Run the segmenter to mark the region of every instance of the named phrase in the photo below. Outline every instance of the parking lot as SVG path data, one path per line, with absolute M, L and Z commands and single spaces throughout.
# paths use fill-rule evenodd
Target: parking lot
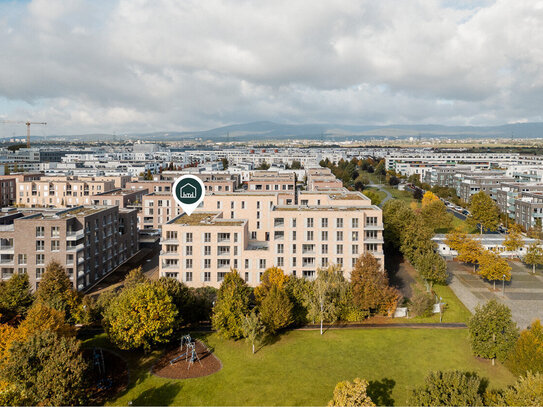
M 511 309 L 513 318 L 522 329 L 526 327 L 536 318 L 543 320 L 543 274 L 538 270 L 535 275 L 531 273 L 531 269 L 516 260 L 508 262 L 512 268 L 512 280 L 504 284 L 500 281 L 496 282 L 496 290 L 493 289 L 493 283 L 484 280 L 479 276 L 473 273 L 472 267 L 455 261 L 448 261 L 448 269 L 452 276 L 451 287 L 459 299 L 473 312 L 476 306 L 484 303 L 491 299 L 495 299 L 505 304 Z

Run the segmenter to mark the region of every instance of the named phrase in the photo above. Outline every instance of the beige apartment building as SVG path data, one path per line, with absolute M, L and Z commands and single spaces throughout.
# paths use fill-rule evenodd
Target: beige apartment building
M 3 212 L 0 218 L 0 279 L 7 280 L 16 273 L 28 273 L 32 289 L 36 289 L 48 263 L 54 260 L 63 265 L 74 285 L 75 289 L 84 290 L 95 284 L 135 254 L 138 250 L 138 235 L 135 210 L 120 209 L 115 206 L 82 206 L 64 210 L 52 209 L 22 209 Z
M 342 188 L 343 185 L 341 180 L 339 180 L 334 176 L 329 168 L 323 167 L 325 168 L 314 168 L 306 170 L 307 178 L 307 191 L 320 191 L 333 190 L 338 188 Z
M 58 177 L 43 177 L 38 180 L 26 181 L 18 181 L 16 189 L 16 202 L 18 206 L 31 208 L 64 207 L 73 207 L 83 205 L 90 205 L 92 202 L 92 196 L 115 189 L 115 180 L 96 180 L 92 178 L 80 179 L 76 177 L 56 176 Z
M 280 192 L 278 191 L 287 192 L 294 192 L 296 189 L 296 178 L 294 173 L 280 173 L 276 171 L 255 171 L 251 176 L 249 181 L 247 181 L 247 189 L 251 192 Z
M 274 266 L 282 268 L 285 273 L 301 277 L 314 278 L 317 268 L 333 264 L 341 264 L 347 279 L 357 259 L 366 252 L 374 254 L 380 263 L 384 265 L 382 211 L 362 194 L 341 189 L 330 193 L 314 193 L 308 192 L 300 194 L 300 204 L 294 204 L 292 195 L 254 193 L 216 194 L 205 198 L 203 206 L 191 215 L 181 214 L 162 226 L 162 250 L 160 260 L 160 275 L 179 279 L 190 286 L 219 286 L 225 274 L 233 268 L 237 269 L 248 284 L 254 286 L 259 284 L 262 273 L 268 268 Z

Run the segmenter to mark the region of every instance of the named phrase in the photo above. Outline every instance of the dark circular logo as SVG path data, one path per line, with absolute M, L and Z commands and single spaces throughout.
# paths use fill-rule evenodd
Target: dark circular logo
M 201 184 L 194 179 L 188 178 L 180 181 L 177 185 L 175 190 L 175 194 L 178 200 L 184 204 L 194 204 L 199 200 L 202 195 L 202 189 Z

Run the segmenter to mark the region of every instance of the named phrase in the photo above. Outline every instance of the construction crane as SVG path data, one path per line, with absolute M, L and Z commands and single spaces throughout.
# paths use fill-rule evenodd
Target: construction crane
M 30 148 L 30 125 L 35 124 L 41 125 L 45 125 L 47 124 L 46 122 L 42 122 L 18 121 L 1 121 L 1 123 L 6 124 L 25 124 L 27 127 L 27 148 Z

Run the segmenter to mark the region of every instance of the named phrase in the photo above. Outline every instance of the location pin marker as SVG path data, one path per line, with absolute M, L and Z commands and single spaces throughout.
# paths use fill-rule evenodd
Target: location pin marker
M 177 179 L 173 185 L 173 197 L 186 214 L 190 216 L 193 212 L 203 200 L 205 195 L 205 186 L 201 179 L 193 175 L 187 174 Z

